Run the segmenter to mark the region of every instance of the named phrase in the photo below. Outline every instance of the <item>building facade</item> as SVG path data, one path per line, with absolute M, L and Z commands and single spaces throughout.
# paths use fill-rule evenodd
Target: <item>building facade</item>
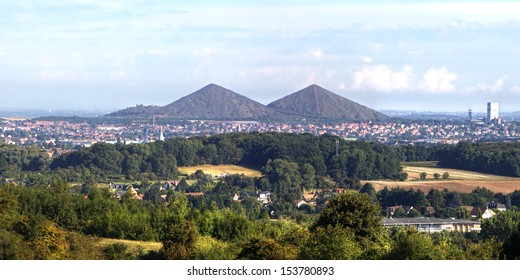
M 383 224 L 385 227 L 408 226 L 413 226 L 420 232 L 432 233 L 446 231 L 469 232 L 480 232 L 480 222 L 471 220 L 448 219 L 426 218 L 395 218 L 391 219 L 383 218 Z
M 499 116 L 499 102 L 493 101 L 487 103 L 487 120 L 490 124 L 491 123 L 498 120 Z

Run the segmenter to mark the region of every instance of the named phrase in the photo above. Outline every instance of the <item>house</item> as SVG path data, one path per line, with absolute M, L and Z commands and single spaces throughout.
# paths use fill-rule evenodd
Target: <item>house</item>
M 7 184 L 16 186 L 17 184 L 16 180 L 12 179 L 5 179 L 5 180 Z
M 492 210 L 486 207 L 487 208 L 483 208 L 477 207 L 475 205 L 471 211 L 471 218 L 474 219 L 478 219 L 479 217 L 479 209 L 482 215 L 482 219 L 485 219 L 493 217 L 495 215 L 496 215 Z
M 174 189 L 178 186 L 180 182 L 178 181 L 169 181 L 165 182 L 165 184 L 163 188 L 167 190 L 176 190 Z
M 470 232 L 480 232 L 480 222 L 471 220 L 448 219 L 426 218 L 391 218 L 393 219 L 384 218 L 382 222 L 385 227 L 408 226 L 414 227 L 420 232 L 433 233 L 445 231 Z
M 298 200 L 296 201 L 295 202 L 295 203 L 298 209 L 299 207 L 300 209 L 300 206 L 307 204 L 304 200 Z
M 234 194 L 233 199 L 233 201 L 237 202 L 241 202 L 241 198 L 240 194 Z
M 507 210 L 506 206 L 503 204 L 492 201 L 492 202 L 489 203 L 488 206 L 489 209 L 497 209 L 495 210 L 502 212 L 500 211 L 504 211 Z
M 346 192 L 345 188 L 336 188 L 336 193 L 341 194 L 345 193 Z
M 435 214 L 435 208 L 431 206 L 429 206 L 425 208 L 424 213 L 426 215 L 431 215 Z
M 261 192 L 257 194 L 258 198 L 257 198 L 261 203 L 266 204 L 267 204 L 271 202 L 271 193 L 266 191 L 267 192 Z
M 121 190 L 126 191 L 130 185 L 120 184 L 115 184 L 111 182 L 109 185 L 109 189 L 112 190 Z
M 395 206 L 391 206 L 386 208 L 387 212 L 390 215 L 388 216 L 393 216 L 396 210 L 403 207 L 401 206 L 403 205 L 397 205 Z
M 304 200 L 308 202 L 311 201 L 315 200 L 316 195 L 314 194 L 316 193 L 304 193 L 303 196 Z
M 129 194 L 131 199 L 140 200 L 142 200 L 144 198 L 144 194 L 142 194 L 140 195 L 136 189 L 130 185 L 126 186 L 118 185 L 114 185 L 114 188 L 110 190 L 112 190 L 116 192 L 116 197 L 117 199 L 121 199 L 124 195 Z

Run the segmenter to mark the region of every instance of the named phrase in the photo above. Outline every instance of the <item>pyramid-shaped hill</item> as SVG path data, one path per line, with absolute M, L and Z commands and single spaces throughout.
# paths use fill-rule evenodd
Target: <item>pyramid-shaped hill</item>
M 269 108 L 264 105 L 232 91 L 215 84 L 210 84 L 195 92 L 157 110 L 157 114 L 171 116 L 181 118 L 221 120 L 225 119 L 229 120 L 234 119 L 254 119 L 268 117 L 273 117 L 281 114 Z
M 330 119 L 341 119 L 365 121 L 368 120 L 382 120 L 387 119 L 386 115 L 331 92 L 317 85 L 312 85 L 299 91 L 273 102 L 268 105 L 269 108 L 275 109 L 285 114 L 296 115 L 309 118 Z

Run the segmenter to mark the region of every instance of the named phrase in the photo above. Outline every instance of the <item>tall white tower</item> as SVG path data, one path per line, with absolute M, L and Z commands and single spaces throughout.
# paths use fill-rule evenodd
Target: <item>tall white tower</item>
M 498 120 L 499 116 L 499 102 L 493 101 L 487 103 L 487 121 L 490 123 L 494 121 Z
M 160 134 L 159 139 L 160 141 L 164 141 L 165 139 L 163 131 L 163 127 L 161 125 L 160 130 Z

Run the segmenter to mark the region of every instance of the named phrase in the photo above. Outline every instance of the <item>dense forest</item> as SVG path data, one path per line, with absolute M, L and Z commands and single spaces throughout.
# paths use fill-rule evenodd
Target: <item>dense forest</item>
M 176 166 L 187 166 L 205 164 L 237 164 L 252 165 L 262 167 L 266 165 L 269 160 L 281 159 L 300 164 L 311 164 L 318 176 L 329 176 L 338 181 L 344 181 L 349 178 L 370 179 L 399 179 L 401 175 L 400 159 L 392 147 L 376 143 L 339 141 L 338 154 L 336 154 L 336 141 L 340 138 L 328 136 L 317 137 L 309 134 L 298 135 L 296 134 L 252 133 L 250 134 L 228 134 L 209 137 L 195 137 L 187 139 L 175 138 L 143 145 L 119 145 L 97 144 L 90 148 L 71 153 L 54 160 L 50 166 L 52 170 L 80 167 L 86 167 L 98 175 L 121 174 L 130 177 L 140 173 L 152 173 L 161 178 L 174 177 Z

